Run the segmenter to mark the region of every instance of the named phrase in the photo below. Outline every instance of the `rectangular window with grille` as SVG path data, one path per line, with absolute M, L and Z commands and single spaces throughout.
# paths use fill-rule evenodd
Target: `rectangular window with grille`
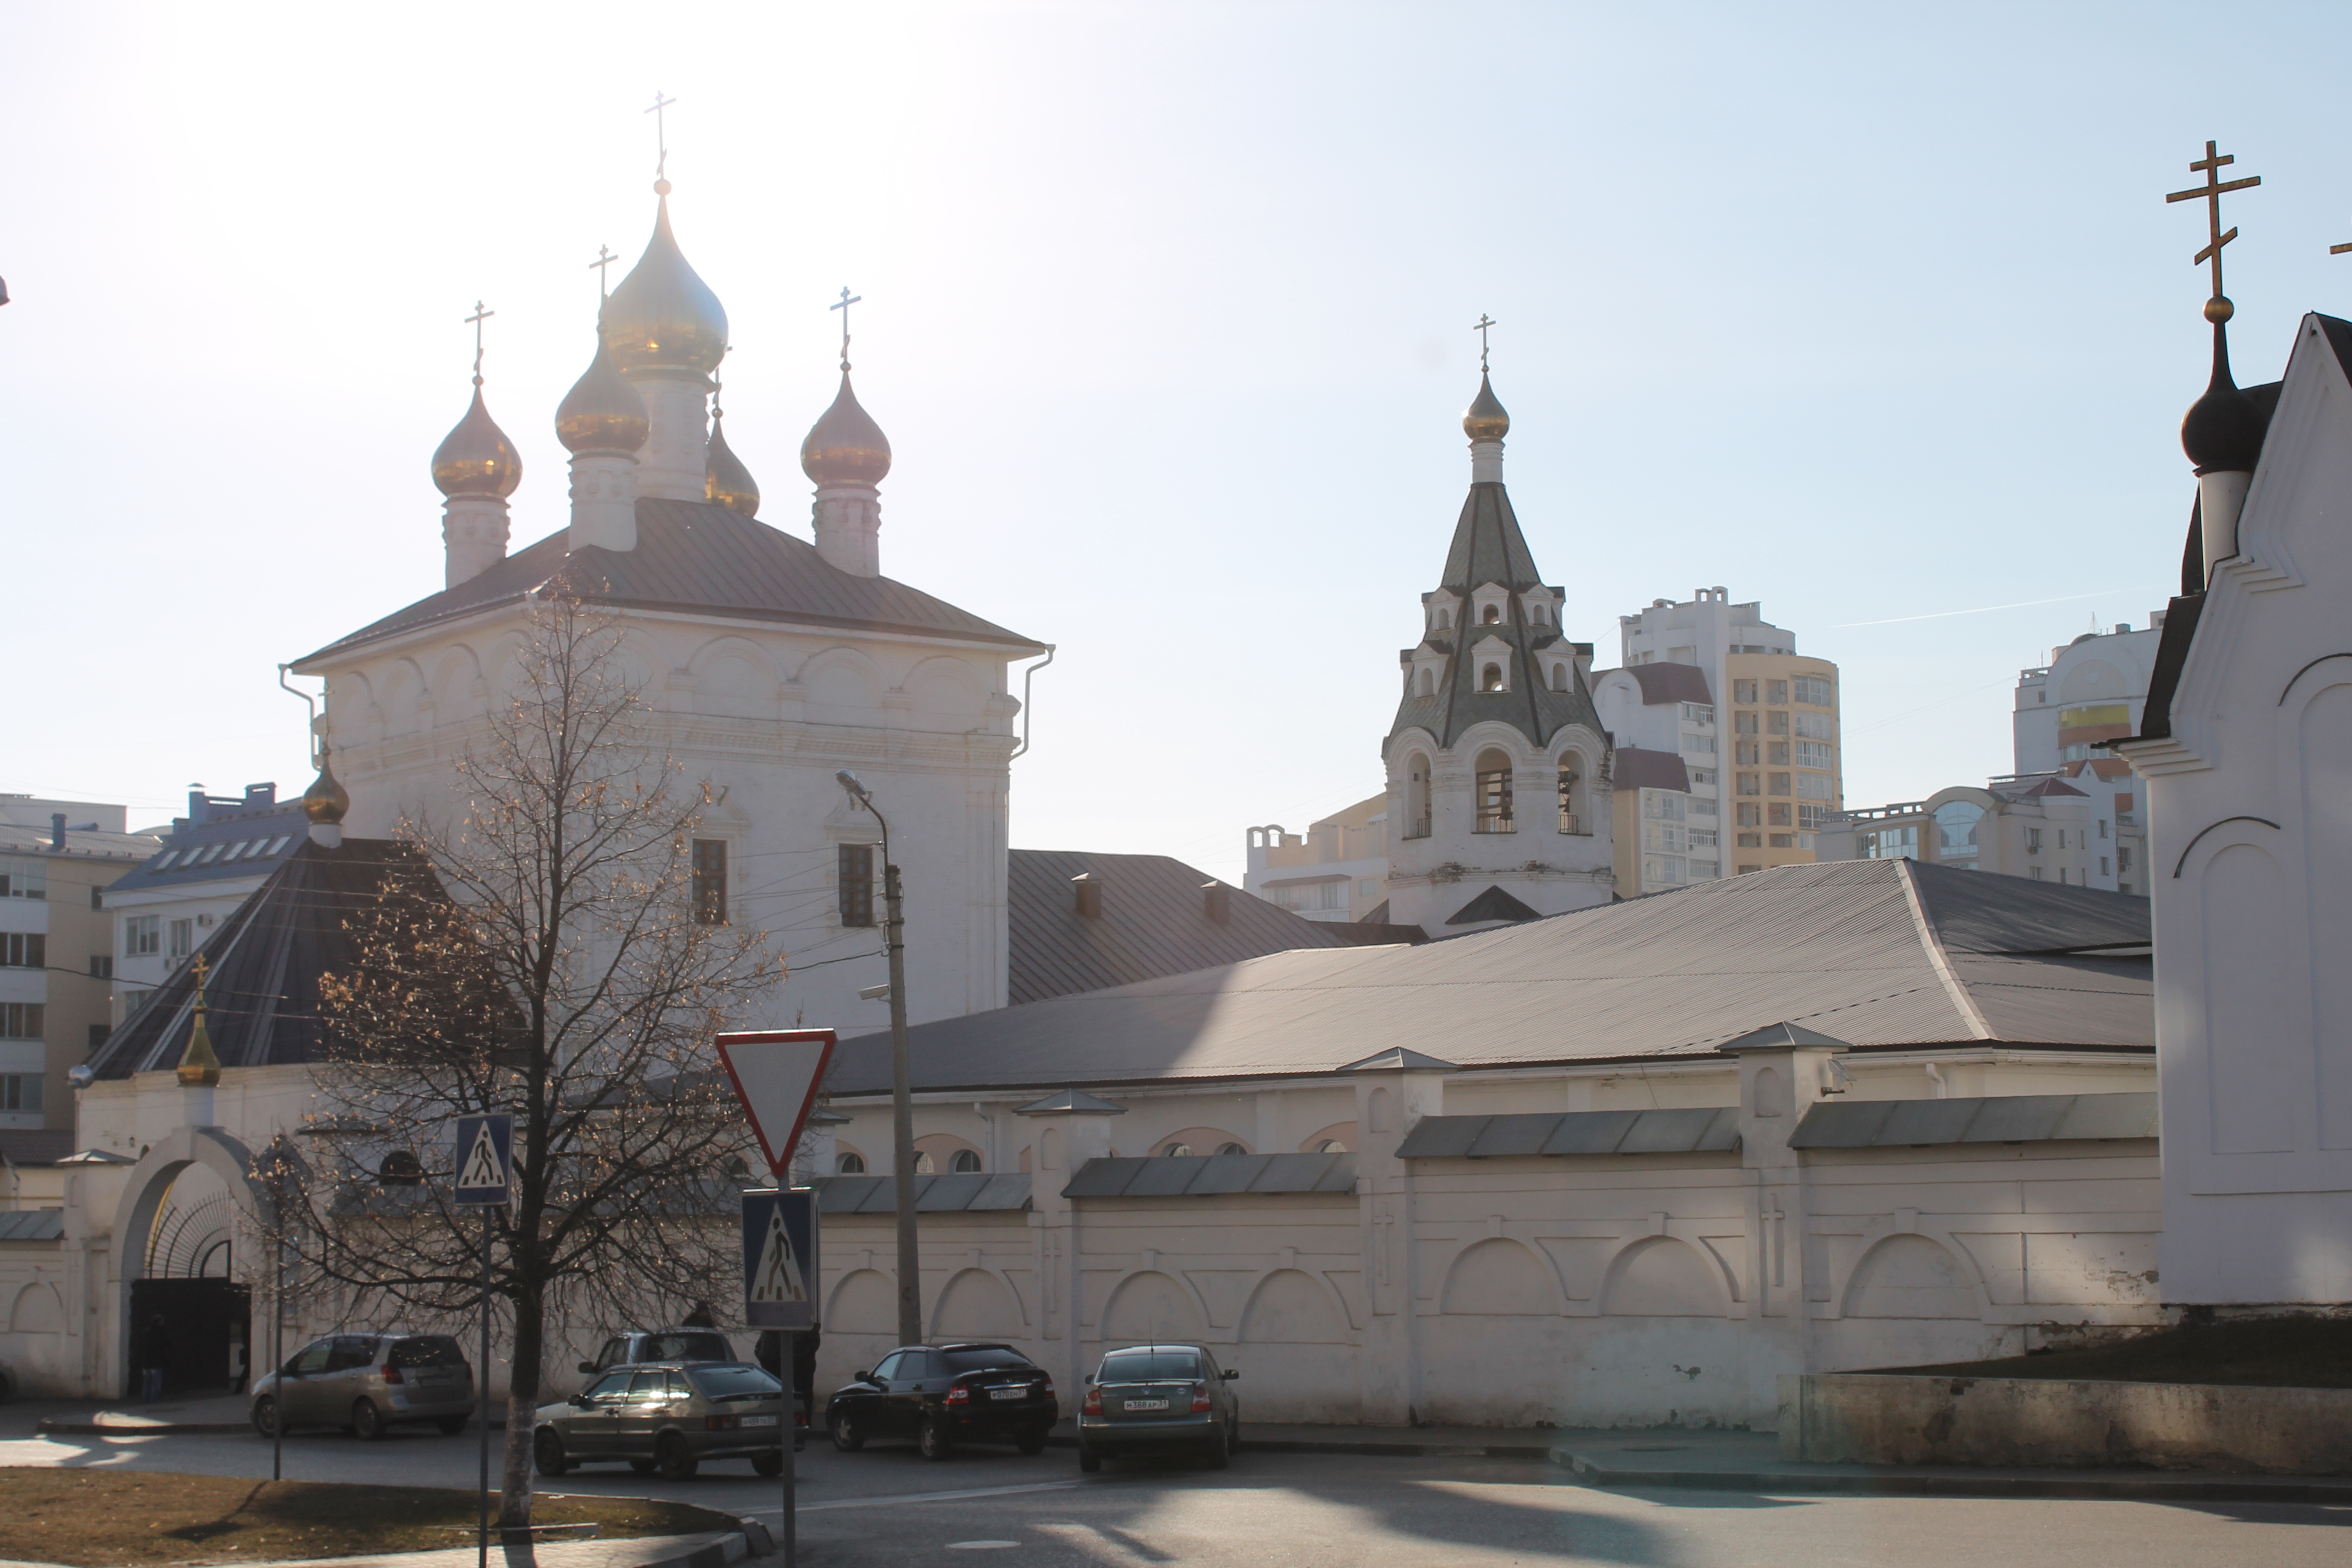
M 1784 741 L 1774 741 L 1766 742 L 1767 754 L 1765 761 L 1769 763 L 1785 766 L 1790 763 L 1790 742 Z
M 863 844 L 837 846 L 837 900 L 840 921 L 845 927 L 871 927 L 876 924 L 874 911 L 874 846 Z
M 169 956 L 175 959 L 187 957 L 193 950 L 194 923 L 191 917 L 169 920 L 167 926 L 169 940 Z
M 1743 773 L 1737 775 L 1737 793 L 1741 795 L 1753 796 L 1760 794 L 1759 775 L 1752 773 Z
M 1832 746 L 1823 742 L 1800 740 L 1795 742 L 1795 760 L 1798 765 L 1827 770 L 1832 766 Z
M 1734 702 L 1744 704 L 1755 704 L 1758 700 L 1758 681 L 1752 679 L 1734 679 Z
M 1774 706 L 1786 704 L 1789 700 L 1789 681 L 1778 679 L 1769 679 L 1764 682 L 1767 703 Z
M 0 966 L 40 969 L 46 966 L 46 935 L 38 933 L 0 933 Z
M 1787 826 L 1791 825 L 1791 807 L 1786 804 L 1775 802 L 1768 805 L 1768 825 L 1774 826 Z
M 123 952 L 126 956 L 153 956 L 161 952 L 161 918 L 153 915 L 127 916 L 123 923 Z
M 712 925 L 728 923 L 728 881 L 727 844 L 721 840 L 695 839 L 691 847 L 692 902 L 696 922 Z
M 1790 774 L 1784 773 L 1773 773 L 1769 775 L 1769 781 L 1768 793 L 1773 795 L 1787 795 L 1790 794 Z
M 26 1039 L 40 1039 L 45 1032 L 45 1005 L 41 1004 L 19 1003 L 0 1003 L 0 1037 Z

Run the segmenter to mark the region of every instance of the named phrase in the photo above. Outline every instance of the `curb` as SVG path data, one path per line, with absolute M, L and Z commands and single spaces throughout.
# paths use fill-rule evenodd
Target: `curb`
M 1872 1474 L 1763 1471 L 1627 1470 L 1605 1468 L 1566 1449 L 1552 1449 L 1548 1457 L 1587 1485 L 1612 1489 L 1665 1488 L 1752 1492 L 1844 1493 L 1936 1497 L 2091 1499 L 2148 1500 L 2310 1503 L 2352 1503 L 2352 1482 L 2336 1480 L 2179 1479 L 2166 1477 L 2069 1477 L 2057 1473 L 2035 1475 Z
M 1437 1457 L 1524 1460 L 1559 1459 L 1559 1453 L 1540 1445 L 1485 1445 L 1441 1442 L 1418 1443 L 1384 1440 L 1264 1438 L 1248 1436 L 1245 1426 L 1239 1453 L 1336 1454 L 1376 1457 L 1428 1458 Z M 1057 1433 L 1048 1436 L 1047 1447 L 1076 1449 L 1078 1441 L 1074 1435 Z

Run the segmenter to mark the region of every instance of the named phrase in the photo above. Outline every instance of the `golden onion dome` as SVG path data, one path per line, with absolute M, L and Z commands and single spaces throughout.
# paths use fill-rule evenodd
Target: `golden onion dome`
M 707 374 L 718 366 L 728 344 L 728 320 L 719 300 L 682 256 L 672 233 L 665 197 L 660 200 L 655 233 L 638 263 L 604 301 L 599 317 L 602 338 L 622 371 L 680 370 Z
M 1509 429 L 1509 416 L 1495 395 L 1486 373 L 1482 370 L 1481 385 L 1477 395 L 1463 416 L 1463 427 L 1472 441 L 1502 440 Z
M 479 496 L 505 499 L 515 491 L 521 477 L 521 464 L 515 447 L 487 412 L 478 376 L 468 412 L 446 436 L 431 459 L 434 482 L 446 497 Z
M 707 448 L 706 473 L 706 499 L 748 518 L 756 517 L 761 497 L 757 486 L 745 466 L 727 444 L 723 433 L 723 416 L 714 407 L 712 430 Z
M 341 824 L 351 804 L 348 793 L 331 773 L 328 746 L 322 742 L 320 748 L 320 770 L 318 777 L 301 797 L 301 805 L 308 821 L 321 826 Z
M 560 404 L 555 424 L 560 441 L 574 454 L 592 452 L 635 453 L 645 444 L 650 430 L 649 415 L 641 395 L 622 374 L 601 338 L 590 366 Z
M 811 430 L 802 445 L 801 458 L 804 473 L 818 485 L 877 485 L 888 472 L 892 458 L 888 442 L 874 420 L 860 405 L 852 387 L 848 372 L 845 369 L 835 400 Z

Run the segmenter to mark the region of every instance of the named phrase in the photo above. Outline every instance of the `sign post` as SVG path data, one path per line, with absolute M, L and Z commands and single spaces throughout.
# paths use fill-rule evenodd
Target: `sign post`
M 777 1187 L 742 1194 L 744 1298 L 747 1324 L 779 1330 L 782 1352 L 779 1357 L 782 1568 L 796 1568 L 795 1389 L 796 1336 L 815 1327 L 819 1277 L 817 1214 L 813 1189 L 792 1187 L 790 1166 L 835 1045 L 835 1031 L 823 1029 L 720 1034 L 716 1047 L 760 1145 Z
M 479 1375 L 478 1400 L 480 1423 L 478 1489 L 479 1513 L 478 1563 L 487 1568 L 489 1525 L 490 1454 L 488 1393 L 490 1365 L 492 1209 L 511 1202 L 513 1117 L 505 1113 L 461 1116 L 455 1120 L 456 1177 L 454 1201 L 457 1205 L 483 1208 L 480 1271 Z M 510 1393 L 508 1420 L 515 1419 Z

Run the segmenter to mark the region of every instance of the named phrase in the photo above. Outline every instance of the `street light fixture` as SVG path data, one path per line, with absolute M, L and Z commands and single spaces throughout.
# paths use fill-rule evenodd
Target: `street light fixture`
M 901 888 L 898 868 L 890 858 L 887 820 L 877 807 L 867 788 L 851 772 L 838 771 L 835 778 L 851 798 L 875 816 L 882 834 L 889 1004 L 891 1019 L 894 1146 L 893 1165 L 898 1258 L 898 1343 L 904 1345 L 923 1343 L 915 1192 L 915 1162 L 908 1043 Z

